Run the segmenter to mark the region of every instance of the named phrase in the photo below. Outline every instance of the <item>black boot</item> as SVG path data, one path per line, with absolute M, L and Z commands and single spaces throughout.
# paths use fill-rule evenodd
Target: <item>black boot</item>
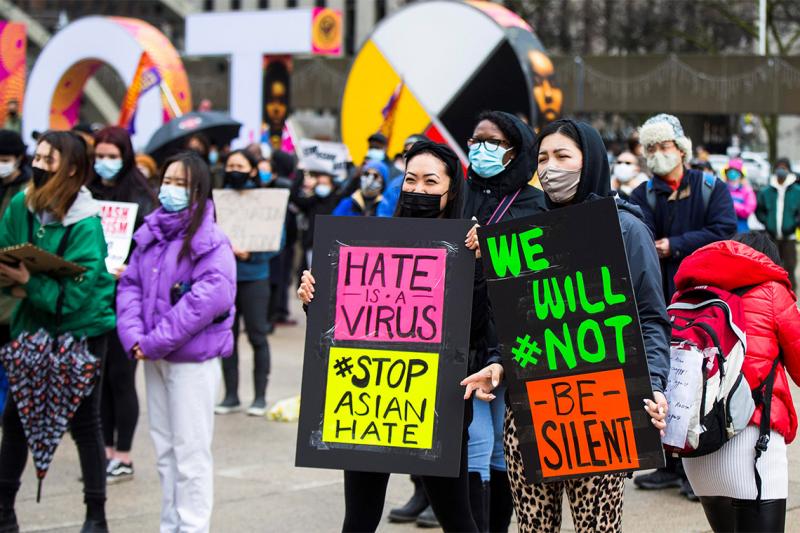
M 486 533 L 489 531 L 489 507 L 490 487 L 489 482 L 484 482 L 478 472 L 469 472 L 469 484 L 470 506 L 474 520 L 479 532 Z
M 79 533 L 108 533 L 108 528 L 107 523 L 105 519 L 100 520 L 90 519 L 86 519 Z
M 15 512 L 13 507 L 0 507 L 0 533 L 19 533 L 19 528 Z
M 514 510 L 513 502 L 510 485 L 508 478 L 507 472 L 499 470 L 491 469 L 490 474 L 489 523 L 489 531 L 492 533 L 507 533 Z
M 421 514 L 417 517 L 416 522 L 417 526 L 423 528 L 439 528 L 441 527 L 430 505 L 428 505 Z
M 420 514 L 428 507 L 428 501 L 420 480 L 418 476 L 409 476 L 414 485 L 414 493 L 406 504 L 399 508 L 392 509 L 388 515 L 389 521 L 402 523 L 415 521 Z

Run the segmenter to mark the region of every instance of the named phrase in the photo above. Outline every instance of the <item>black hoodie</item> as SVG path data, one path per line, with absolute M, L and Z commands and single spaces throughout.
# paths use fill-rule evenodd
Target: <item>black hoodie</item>
M 512 195 L 519 190 L 521 191 L 501 220 L 505 221 L 532 215 L 546 210 L 544 194 L 538 189 L 528 185 L 536 169 L 535 137 L 531 129 L 514 115 L 504 113 L 513 123 L 519 132 L 522 142 L 519 152 L 502 173 L 490 178 L 483 178 L 474 173 L 470 167 L 468 171 L 467 185 L 464 191 L 464 203 L 463 214 L 465 218 L 476 217 L 480 224 L 486 224 L 505 195 Z
M 669 342 L 671 328 L 666 311 L 662 287 L 659 261 L 655 249 L 653 236 L 644 221 L 644 216 L 640 208 L 617 198 L 618 214 L 644 341 L 653 390 L 664 392 L 670 367 Z M 588 124 L 570 121 L 578 130 L 584 161 L 579 186 L 572 204 L 585 202 L 611 196 L 610 179 L 610 170 L 605 146 L 598 132 Z M 554 209 L 563 206 L 546 199 L 548 207 Z

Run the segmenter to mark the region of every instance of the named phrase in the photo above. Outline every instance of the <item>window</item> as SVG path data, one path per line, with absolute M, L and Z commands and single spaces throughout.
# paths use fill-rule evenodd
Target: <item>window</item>
M 380 22 L 386 16 L 387 12 L 387 0 L 375 0 L 375 17 L 376 15 L 375 23 Z
M 268 9 L 269 7 L 269 0 L 259 0 L 258 5 L 258 9 Z
M 212 0 L 204 0 L 203 5 L 203 11 L 208 12 L 213 11 L 214 9 L 214 1 Z
M 231 9 L 234 10 L 240 10 L 241 8 L 241 0 L 231 0 Z

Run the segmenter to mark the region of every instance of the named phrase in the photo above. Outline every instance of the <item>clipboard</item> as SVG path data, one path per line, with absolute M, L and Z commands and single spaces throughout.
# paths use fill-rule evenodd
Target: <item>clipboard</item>
M 0 249 L 0 262 L 8 264 L 17 264 L 22 261 L 31 273 L 43 273 L 53 277 L 60 278 L 77 275 L 85 272 L 87 268 L 67 260 L 30 243 L 25 243 Z M 0 274 L 0 283 L 9 283 L 9 279 Z

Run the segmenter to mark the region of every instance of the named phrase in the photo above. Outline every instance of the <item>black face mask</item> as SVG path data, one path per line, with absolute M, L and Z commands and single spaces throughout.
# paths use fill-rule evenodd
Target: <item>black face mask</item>
M 38 167 L 32 167 L 32 180 L 36 188 L 40 188 L 51 178 L 51 173 L 48 171 Z
M 421 218 L 436 218 L 441 214 L 440 203 L 442 195 L 434 194 L 425 194 L 401 191 L 399 199 L 399 204 L 405 216 Z
M 224 176 L 225 183 L 235 189 L 241 189 L 245 187 L 250 176 L 244 172 L 232 171 L 230 172 L 226 172 Z

